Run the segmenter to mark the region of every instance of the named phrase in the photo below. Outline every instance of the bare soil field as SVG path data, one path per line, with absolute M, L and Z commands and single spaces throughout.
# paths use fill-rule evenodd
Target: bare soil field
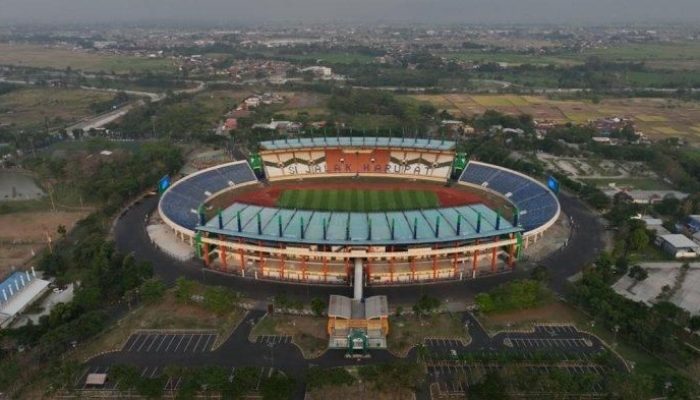
M 0 241 L 45 241 L 46 231 L 53 236 L 57 235 L 56 231 L 59 225 L 64 225 L 68 231 L 74 226 L 77 221 L 85 217 L 89 213 L 86 211 L 75 212 L 61 211 L 53 212 L 47 211 L 46 212 L 16 213 L 0 215 Z
M 305 112 L 312 116 L 324 114 L 327 112 L 326 103 L 329 97 L 328 95 L 309 92 L 279 92 L 277 93 L 285 98 L 285 103 L 281 107 L 280 113 L 293 118 L 296 114 Z
M 483 315 L 479 316 L 479 320 L 486 330 L 492 333 L 504 330 L 510 330 L 527 329 L 534 324 L 541 323 L 566 323 L 575 324 L 578 316 L 574 310 L 558 302 L 554 302 L 547 305 L 535 308 L 504 313 L 489 315 Z
M 409 95 L 416 100 L 430 102 L 440 110 L 444 109 L 458 117 L 469 116 L 492 109 L 511 114 L 531 114 L 535 119 L 552 121 L 562 123 L 566 122 L 585 123 L 590 120 L 601 118 L 617 116 L 632 118 L 640 130 L 653 139 L 662 139 L 672 136 L 679 137 L 696 144 L 700 144 L 700 103 L 660 98 L 637 98 L 605 99 L 597 104 L 581 100 L 555 100 L 542 96 L 500 95 L 473 95 L 463 94 L 431 95 Z
M 425 316 L 420 318 L 415 315 L 390 316 L 390 329 L 387 339 L 389 350 L 397 354 L 404 354 L 408 351 L 415 345 L 421 344 L 426 337 L 462 339 L 466 345 L 470 340 L 466 328 L 462 325 L 461 314 L 438 313 Z
M 46 246 L 47 241 L 46 236 L 48 232 L 54 239 L 58 236 L 57 228 L 63 224 L 69 232 L 78 221 L 88 215 L 88 211 L 69 212 L 65 211 L 53 212 L 45 212 L 25 212 L 0 215 L 0 278 L 10 272 L 13 265 L 18 267 L 29 261 L 33 256 L 33 252 L 38 252 Z
M 306 316 L 276 314 L 272 315 L 268 315 L 261 319 L 251 332 L 252 339 L 262 335 L 274 335 L 291 336 L 294 343 L 301 348 L 305 358 L 313 358 L 318 356 L 326 350 L 328 342 L 328 335 L 326 331 L 327 318 L 323 317 Z
M 15 125 L 19 127 L 44 127 L 46 123 L 51 127 L 58 127 L 68 122 L 74 121 L 93 114 L 89 107 L 93 103 L 106 101 L 112 99 L 114 95 L 109 93 L 76 89 L 50 88 L 38 88 L 33 87 L 17 90 L 0 96 L 0 125 L 5 124 Z
M 24 264 L 33 257 L 34 252 L 43 247 L 43 245 L 31 244 L 10 244 L 4 243 L 0 245 L 0 278 L 7 276 L 13 271 L 13 267 L 18 267 Z

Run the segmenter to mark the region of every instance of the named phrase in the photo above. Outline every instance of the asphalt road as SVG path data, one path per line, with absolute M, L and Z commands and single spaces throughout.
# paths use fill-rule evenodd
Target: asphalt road
M 155 273 L 167 283 L 172 284 L 180 276 L 210 284 L 224 285 L 242 293 L 247 297 L 260 301 L 261 310 L 271 298 L 278 294 L 283 294 L 307 302 L 316 297 L 326 298 L 331 294 L 352 295 L 352 287 L 334 285 L 322 286 L 258 280 L 227 275 L 205 269 L 199 260 L 184 262 L 174 260 L 152 245 L 145 228 L 147 217 L 157 206 L 158 197 L 150 197 L 144 199 L 130 208 L 120 217 L 115 226 L 114 237 L 118 249 L 123 252 L 134 254 L 137 259 L 150 261 L 153 265 Z M 594 260 L 603 248 L 603 227 L 597 215 L 590 210 L 575 197 L 562 193 L 559 197 L 563 212 L 571 218 L 572 224 L 571 236 L 566 246 L 556 251 L 540 263 L 548 268 L 552 279 L 550 284 L 553 290 L 560 294 L 564 292 L 568 279 Z M 388 295 L 392 304 L 412 305 L 418 297 L 424 294 L 442 299 L 446 301 L 459 303 L 470 302 L 477 293 L 485 291 L 510 280 L 529 276 L 528 272 L 522 268 L 510 273 L 485 277 L 474 280 L 443 282 L 401 286 L 372 286 L 365 288 L 365 296 L 380 295 Z
M 249 339 L 252 328 L 266 313 L 261 310 L 255 310 L 248 313 L 230 337 L 217 349 L 211 350 L 212 341 L 210 332 L 187 334 L 180 332 L 153 332 L 132 335 L 120 351 L 103 354 L 93 358 L 86 364 L 89 368 L 97 370 L 117 364 L 129 364 L 140 368 L 159 369 L 169 365 L 180 365 L 190 367 L 217 365 L 229 370 L 242 367 L 263 367 L 279 369 L 297 381 L 294 398 L 302 399 L 304 394 L 303 376 L 309 368 L 316 366 L 325 368 L 352 365 L 375 364 L 401 359 L 385 350 L 371 350 L 371 358 L 357 359 L 346 358 L 344 350 L 329 350 L 318 358 L 304 359 L 299 349 L 286 337 L 266 337 L 253 343 Z M 606 348 L 597 338 L 568 326 L 555 327 L 538 326 L 531 332 L 502 332 L 490 337 L 472 314 L 463 311 L 462 318 L 471 338 L 471 342 L 464 346 L 452 340 L 436 339 L 425 341 L 427 359 L 447 359 L 453 349 L 460 353 L 508 351 L 529 354 L 544 351 L 556 351 L 591 360 Z M 414 362 L 417 358 L 417 349 L 412 349 L 404 360 Z M 418 398 L 427 398 L 427 385 L 418 394 Z

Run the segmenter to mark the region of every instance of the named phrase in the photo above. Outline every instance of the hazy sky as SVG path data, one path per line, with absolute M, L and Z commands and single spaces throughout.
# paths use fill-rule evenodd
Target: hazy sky
M 580 23 L 700 21 L 700 0 L 0 0 L 0 23 L 47 22 L 99 22 L 188 20 L 194 22 L 232 23 L 268 21 L 300 21 L 309 22 L 329 20 L 366 21 L 399 21 L 489 23 Z

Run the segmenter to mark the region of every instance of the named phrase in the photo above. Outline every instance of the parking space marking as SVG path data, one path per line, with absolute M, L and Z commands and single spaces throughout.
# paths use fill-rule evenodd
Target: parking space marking
M 186 345 L 184 349 L 183 348 L 183 352 L 187 352 L 188 349 L 190 344 L 191 343 L 194 336 L 192 335 L 188 335 L 188 340 Z
M 181 344 L 185 337 L 184 335 L 179 335 L 180 337 L 180 341 L 179 339 L 178 343 L 173 351 L 173 352 L 177 352 Z
M 205 344 L 204 345 L 204 349 L 205 351 L 209 351 L 211 347 L 210 348 L 210 343 L 212 344 L 213 340 L 215 337 L 215 335 L 209 335 Z
M 161 339 L 161 335 L 155 335 L 154 334 L 153 339 L 146 350 L 146 352 L 150 352 L 150 351 L 153 346 L 158 340 L 159 339 Z
M 177 335 L 171 335 L 172 337 L 169 342 L 167 346 L 164 350 L 166 352 L 168 352 L 172 344 L 175 340 L 177 337 Z
M 192 350 L 193 354 L 195 351 L 196 353 L 199 346 L 199 344 L 203 336 L 204 335 L 197 335 L 197 339 Z
M 171 335 L 163 335 L 163 338 L 156 349 L 154 350 L 157 352 L 159 352 L 163 344 L 168 340 Z

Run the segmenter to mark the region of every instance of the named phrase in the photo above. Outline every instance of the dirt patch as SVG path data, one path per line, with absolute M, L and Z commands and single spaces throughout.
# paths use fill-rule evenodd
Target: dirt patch
M 76 222 L 88 215 L 88 211 L 76 212 L 59 211 L 57 212 L 38 212 L 16 213 L 0 215 L 0 242 L 15 241 L 13 242 L 36 241 L 45 242 L 47 232 L 54 238 L 57 234 L 57 229 L 60 225 L 64 225 L 69 232 L 72 229 Z
M 328 342 L 328 336 L 326 329 L 327 319 L 322 317 L 299 316 L 275 314 L 264 317 L 253 329 L 251 333 L 251 339 L 264 335 L 276 335 L 291 336 L 294 343 L 301 348 L 305 358 L 313 358 L 318 356 L 326 350 Z
M 563 304 L 556 302 L 544 306 L 530 309 L 490 315 L 483 315 L 478 318 L 486 330 L 493 333 L 504 330 L 510 330 L 527 329 L 538 323 L 569 323 L 574 324 L 578 319 L 575 311 Z
M 426 337 L 462 339 L 466 344 L 469 340 L 469 336 L 463 325 L 459 314 L 445 313 L 440 313 L 419 318 L 414 315 L 406 315 L 398 317 L 394 316 L 390 317 L 390 331 L 387 339 L 389 350 L 397 354 L 405 354 L 409 349 L 415 345 L 421 344 Z
M 23 265 L 28 262 L 43 245 L 27 244 L 2 244 L 0 247 L 0 278 L 8 275 L 12 272 L 14 267 L 18 267 Z
M 28 263 L 34 256 L 45 248 L 47 244 L 47 234 L 51 236 L 54 240 L 58 238 L 57 228 L 61 225 L 65 226 L 67 232 L 71 230 L 77 222 L 88 215 L 89 211 L 73 212 L 61 211 L 57 212 L 23 212 L 0 215 L 0 277 L 6 276 L 16 267 L 20 267 Z

